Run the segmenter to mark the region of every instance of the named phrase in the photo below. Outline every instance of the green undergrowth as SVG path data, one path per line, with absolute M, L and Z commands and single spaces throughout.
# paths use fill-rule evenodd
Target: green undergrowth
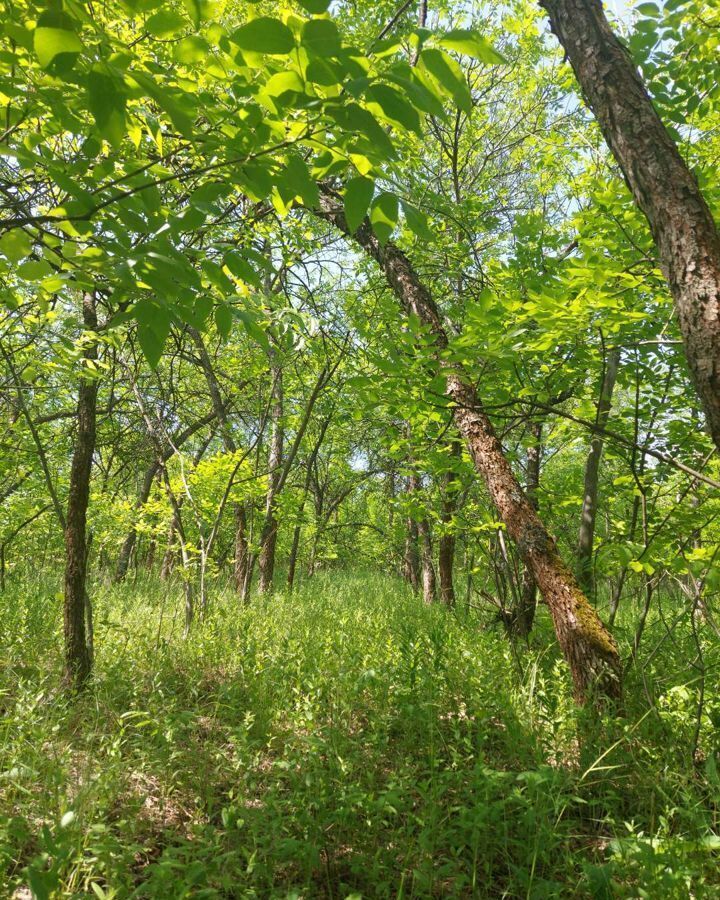
M 598 718 L 573 708 L 566 670 L 559 659 L 543 612 L 530 650 L 511 647 L 497 625 L 474 614 L 425 607 L 397 581 L 374 573 L 330 573 L 317 576 L 293 596 L 277 595 L 241 608 L 229 590 L 212 591 L 212 614 L 184 641 L 181 632 L 181 588 L 150 580 L 113 587 L 95 585 L 97 662 L 94 680 L 83 697 L 68 700 L 60 691 L 60 603 L 57 583 L 39 578 L 11 584 L 0 600 L 0 710 L 0 895 L 9 896 L 122 898 L 417 897 L 711 897 L 719 895 L 717 729 L 720 716 L 716 649 L 705 652 L 705 698 L 696 742 L 698 684 L 686 681 L 693 645 L 678 632 L 632 673 L 623 716 Z

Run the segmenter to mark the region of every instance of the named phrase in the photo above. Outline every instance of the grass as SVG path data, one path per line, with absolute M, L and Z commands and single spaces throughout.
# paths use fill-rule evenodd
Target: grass
M 179 588 L 151 580 L 111 588 L 95 585 L 98 659 L 93 684 L 83 697 L 70 700 L 59 692 L 60 604 L 55 581 L 40 578 L 13 583 L 0 599 L 0 709 L 0 881 L 7 896 L 124 898 L 677 897 L 714 897 L 720 890 L 717 861 L 720 794 L 717 759 L 720 706 L 715 649 L 708 649 L 700 750 L 693 761 L 687 750 L 696 725 L 697 689 L 688 673 L 689 637 L 674 636 L 633 676 L 624 718 L 598 720 L 573 708 L 566 672 L 554 648 L 544 614 L 530 651 L 516 652 L 497 627 L 464 613 L 425 607 L 394 579 L 367 573 L 320 574 L 293 596 L 277 595 L 242 609 L 229 591 L 215 589 L 211 618 L 182 640 Z

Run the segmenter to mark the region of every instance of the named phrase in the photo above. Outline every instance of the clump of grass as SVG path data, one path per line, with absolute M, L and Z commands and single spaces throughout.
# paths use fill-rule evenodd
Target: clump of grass
M 59 604 L 56 584 L 40 579 L 16 584 L 3 596 L 0 680 L 0 879 L 11 893 L 28 885 L 37 897 L 396 897 L 713 896 L 719 887 L 715 861 L 718 790 L 713 794 L 713 729 L 706 729 L 704 773 L 667 737 L 668 729 L 692 728 L 693 706 L 669 690 L 649 712 L 640 702 L 623 719 L 595 721 L 572 707 L 568 680 L 541 620 L 533 649 L 518 655 L 496 629 L 461 611 L 425 607 L 396 580 L 368 573 L 330 573 L 317 576 L 291 597 L 280 594 L 241 607 L 230 591 L 215 588 L 211 616 L 183 641 L 179 619 L 180 591 L 150 579 L 116 588 L 95 586 L 98 658 L 93 682 L 84 696 L 70 700 L 59 691 Z M 662 661 L 674 671 L 676 647 L 653 661 L 660 678 Z

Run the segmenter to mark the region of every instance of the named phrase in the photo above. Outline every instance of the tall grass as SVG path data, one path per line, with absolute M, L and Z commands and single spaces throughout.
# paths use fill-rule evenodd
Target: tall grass
M 0 599 L 0 773 L 0 878 L 8 897 L 29 887 L 36 897 L 220 898 L 317 897 L 713 897 L 720 891 L 716 854 L 720 789 L 716 760 L 720 705 L 716 649 L 708 647 L 700 744 L 693 760 L 687 749 L 696 727 L 697 699 L 687 637 L 668 640 L 633 674 L 624 716 L 599 720 L 572 707 L 568 680 L 543 614 L 531 650 L 513 650 L 497 626 L 465 612 L 425 607 L 398 582 L 372 573 L 319 574 L 293 596 L 277 595 L 242 607 L 228 590 L 215 589 L 210 616 L 183 641 L 180 589 L 150 579 L 116 588 L 94 586 L 97 658 L 93 683 L 84 696 L 70 700 L 60 692 L 59 586 L 42 577 L 15 582 Z

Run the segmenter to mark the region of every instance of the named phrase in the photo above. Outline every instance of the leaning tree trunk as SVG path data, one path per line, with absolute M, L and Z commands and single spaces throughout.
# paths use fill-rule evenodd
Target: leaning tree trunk
M 530 568 L 551 614 L 557 637 L 570 669 L 577 701 L 583 702 L 595 693 L 613 700 L 621 695 L 621 663 L 616 645 L 558 553 L 555 541 L 538 516 L 512 471 L 490 420 L 481 405 L 471 382 L 450 364 L 437 359 L 446 377 L 446 392 L 453 410 L 455 425 L 466 442 L 477 471 L 482 475 L 492 501 L 511 538 L 515 541 L 524 564 Z M 439 355 L 448 347 L 448 339 L 437 307 L 428 289 L 422 284 L 404 253 L 391 243 L 381 245 L 366 219 L 355 233 L 349 229 L 339 199 L 327 188 L 321 195 L 320 214 L 357 242 L 381 267 L 391 288 L 407 313 L 416 316 L 432 335 Z
M 720 450 L 720 233 L 698 185 L 654 107 L 633 60 L 608 23 L 600 0 L 539 0 L 549 15 L 550 23 L 568 57 L 587 102 L 593 112 L 639 208 L 647 218 L 658 250 L 660 265 L 671 289 L 685 346 L 688 363 L 707 418 L 709 432 Z
M 67 511 L 65 525 L 65 577 L 64 610 L 65 672 L 66 682 L 76 688 L 82 688 L 90 673 L 92 662 L 86 631 L 86 606 L 88 602 L 86 590 L 87 558 L 87 513 L 89 501 L 91 471 L 96 439 L 96 416 L 98 385 L 97 378 L 85 369 L 80 378 L 77 409 L 77 429 L 71 466 Z M 97 316 L 94 296 L 87 292 L 83 297 L 83 322 L 88 342 L 84 354 L 84 360 L 90 362 L 97 359 Z
M 620 348 L 614 348 L 608 355 L 597 406 L 596 421 L 599 430 L 592 434 L 585 470 L 582 511 L 578 538 L 577 559 L 577 574 L 578 580 L 584 591 L 590 595 L 594 590 L 593 559 L 593 547 L 597 508 L 600 465 L 604 443 L 603 432 L 607 424 L 612 403 L 612 398 L 620 361 Z

